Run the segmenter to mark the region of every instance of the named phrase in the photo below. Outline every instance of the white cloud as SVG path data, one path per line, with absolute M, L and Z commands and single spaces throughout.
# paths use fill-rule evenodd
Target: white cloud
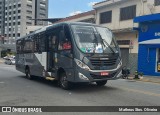
M 97 3 L 98 2 L 92 2 L 88 3 L 88 6 L 91 7 Z
M 82 13 L 82 11 L 75 11 L 73 12 L 72 12 L 68 15 L 71 16 L 76 15 Z

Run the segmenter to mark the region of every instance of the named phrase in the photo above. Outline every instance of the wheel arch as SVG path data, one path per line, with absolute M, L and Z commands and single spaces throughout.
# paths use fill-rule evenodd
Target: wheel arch
M 57 76 L 58 80 L 59 80 L 61 73 L 66 73 L 66 71 L 61 67 L 60 67 L 57 72 Z

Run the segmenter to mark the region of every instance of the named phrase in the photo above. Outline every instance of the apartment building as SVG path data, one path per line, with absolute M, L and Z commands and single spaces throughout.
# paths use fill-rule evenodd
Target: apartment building
M 35 19 L 44 19 L 48 18 L 48 0 L 34 0 L 35 2 Z M 39 21 L 35 20 L 35 25 L 43 26 L 44 25 L 48 25 L 48 22 L 46 21 Z
M 133 23 L 133 19 L 138 16 L 147 15 L 149 14 L 160 13 L 160 4 L 159 6 L 160 0 L 107 0 L 98 3 L 93 6 L 96 12 L 96 24 L 97 24 L 110 28 L 114 33 L 117 39 L 119 45 L 121 49 L 123 62 L 123 66 L 126 66 L 130 68 L 132 73 L 134 73 L 135 70 L 137 70 L 138 50 L 138 35 L 137 31 L 134 31 L 133 28 L 134 26 L 138 26 L 137 24 Z
M 7 44 L 15 44 L 15 40 L 22 36 L 26 35 L 26 30 L 28 26 L 41 25 L 45 24 L 44 23 L 40 23 L 34 20 L 30 20 L 32 19 L 43 18 L 48 18 L 48 0 L 5 0 L 5 39 L 4 43 Z
M 0 0 L 0 39 L 3 35 L 4 37 L 4 18 L 5 20 L 4 16 L 5 8 L 4 6 L 5 0 Z

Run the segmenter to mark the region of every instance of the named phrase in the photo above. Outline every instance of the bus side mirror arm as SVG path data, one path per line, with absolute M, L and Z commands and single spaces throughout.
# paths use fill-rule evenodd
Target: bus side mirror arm
M 39 49 L 38 54 L 42 54 L 42 51 L 40 50 Z

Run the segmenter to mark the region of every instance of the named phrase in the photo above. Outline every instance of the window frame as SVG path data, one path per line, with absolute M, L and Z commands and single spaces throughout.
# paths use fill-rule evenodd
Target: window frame
M 135 18 L 136 16 L 137 5 L 130 5 L 132 6 L 128 6 L 126 7 L 120 8 L 120 19 L 118 20 L 123 21 L 130 20 Z M 132 10 L 132 12 L 128 12 L 131 11 Z M 131 16 L 131 14 L 132 14 L 132 15 Z
M 112 10 L 110 11 L 108 11 L 100 13 L 99 20 L 100 20 L 100 24 L 111 23 L 112 23 Z M 107 17 L 108 17 L 108 18 L 107 19 Z

